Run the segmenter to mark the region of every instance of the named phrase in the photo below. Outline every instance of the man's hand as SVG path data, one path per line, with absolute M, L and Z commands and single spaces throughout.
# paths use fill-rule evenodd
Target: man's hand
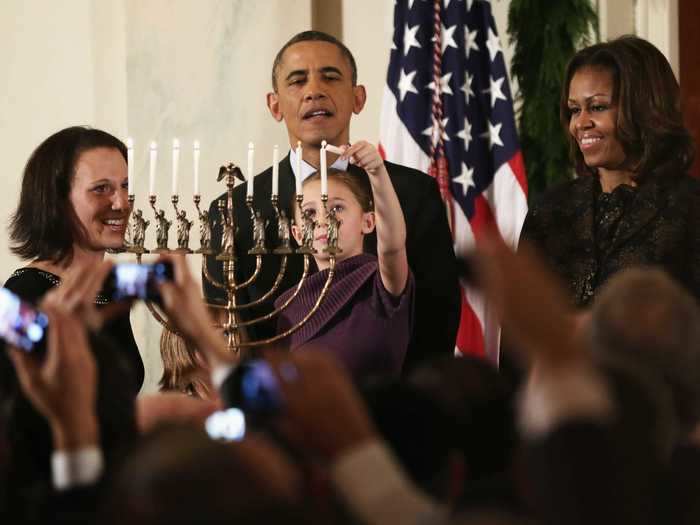
M 495 305 L 500 315 L 505 332 L 510 336 L 515 346 L 526 359 L 546 367 L 567 364 L 586 355 L 581 347 L 580 332 L 585 319 L 577 315 L 567 299 L 563 288 L 554 275 L 549 272 L 530 246 L 523 244 L 517 253 L 512 252 L 497 232 L 486 233 L 478 243 L 477 258 L 477 276 L 487 296 Z
M 140 396 L 136 403 L 137 423 L 139 430 L 143 433 L 149 432 L 163 423 L 191 424 L 199 428 L 203 428 L 207 417 L 220 408 L 220 400 L 205 400 L 194 398 L 183 393 L 173 392 L 162 393 Z
M 97 372 L 95 361 L 89 347 L 85 326 L 77 316 L 53 305 L 53 300 L 49 295 L 40 307 L 49 318 L 47 351 L 42 360 L 19 349 L 10 349 L 9 354 L 15 367 L 22 390 L 37 410 L 47 419 L 52 430 L 55 450 L 73 450 L 97 444 L 100 438 L 96 413 Z
M 346 375 L 332 357 L 319 351 L 307 351 L 295 353 L 284 353 L 272 350 L 265 355 L 276 374 L 280 384 L 284 401 L 284 413 L 280 418 L 280 427 L 283 434 L 295 445 L 301 449 L 319 455 L 328 460 L 333 460 L 344 453 L 372 439 L 376 439 L 376 433 L 363 403 Z

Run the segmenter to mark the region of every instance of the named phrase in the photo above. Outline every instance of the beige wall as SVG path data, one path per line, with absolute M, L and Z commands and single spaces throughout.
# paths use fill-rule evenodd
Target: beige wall
M 146 147 L 149 140 L 158 140 L 161 148 L 157 188 L 160 205 L 173 214 L 168 200 L 170 165 L 169 145 L 175 135 L 183 142 L 180 177 L 181 199 L 192 217 L 191 143 L 195 138 L 202 142 L 201 172 L 203 200 L 207 202 L 224 190 L 216 181 L 219 166 L 228 161 L 244 163 L 248 141 L 254 141 L 258 152 L 256 164 L 259 169 L 270 164 L 273 144 L 287 144 L 286 131 L 269 117 L 265 105 L 265 94 L 270 88 L 270 67 L 276 51 L 292 35 L 311 26 L 310 0 L 148 0 L 3 0 L 0 4 L 0 146 L 3 160 L 2 185 L 0 196 L 3 229 L 0 239 L 0 278 L 3 282 L 22 262 L 10 254 L 5 224 L 17 202 L 23 166 L 32 150 L 50 134 L 69 125 L 86 124 L 105 129 L 123 138 L 133 136 L 136 142 L 136 206 L 146 208 Z M 132 321 L 146 367 L 145 391 L 154 390 L 161 371 L 158 344 L 160 328 L 140 306 L 132 314 Z M 199 266 L 199 257 L 191 258 L 193 266 Z M 153 243 L 153 232 L 149 232 L 148 243 Z

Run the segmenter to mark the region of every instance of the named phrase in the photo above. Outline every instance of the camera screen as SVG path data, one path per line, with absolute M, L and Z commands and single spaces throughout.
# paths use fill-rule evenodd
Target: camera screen
M 205 421 L 205 428 L 209 436 L 214 439 L 233 441 L 242 439 L 245 435 L 246 426 L 245 421 L 245 417 L 242 411 L 236 408 L 229 408 L 229 409 L 212 413 Z
M 252 360 L 240 366 L 241 371 L 240 382 L 240 404 L 245 412 L 259 414 L 266 414 L 278 412 L 282 403 L 282 398 L 277 378 L 271 368 L 265 361 L 259 360 Z
M 31 351 L 35 345 L 44 339 L 48 323 L 47 316 L 33 308 L 7 289 L 1 288 L 0 293 L 0 336 L 10 344 L 27 351 Z
M 165 263 L 147 264 L 125 263 L 116 265 L 112 271 L 114 287 L 113 299 L 118 300 L 130 298 L 151 299 L 157 299 L 158 295 L 156 284 L 172 278 L 172 269 L 170 265 Z

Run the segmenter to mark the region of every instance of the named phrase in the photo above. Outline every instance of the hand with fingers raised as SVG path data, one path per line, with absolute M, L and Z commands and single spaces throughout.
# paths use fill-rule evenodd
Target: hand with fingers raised
M 235 361 L 234 356 L 227 351 L 224 339 L 219 329 L 215 328 L 213 320 L 201 295 L 200 289 L 191 272 L 183 255 L 177 254 L 162 255 L 162 260 L 167 260 L 172 263 L 174 271 L 174 280 L 160 283 L 159 288 L 163 302 L 164 309 L 177 331 L 204 355 L 211 366 L 224 365 Z
M 46 418 L 52 431 L 55 450 L 72 450 L 99 444 L 99 431 L 96 412 L 97 396 L 97 367 L 89 346 L 86 328 L 78 314 L 70 312 L 54 303 L 55 297 L 50 297 L 55 292 L 50 292 L 40 306 L 49 319 L 47 351 L 42 359 L 17 349 L 9 348 L 9 356 L 14 365 L 21 388 L 36 410 Z

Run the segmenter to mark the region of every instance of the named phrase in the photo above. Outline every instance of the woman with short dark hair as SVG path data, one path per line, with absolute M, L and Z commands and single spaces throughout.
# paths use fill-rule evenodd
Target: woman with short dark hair
M 692 140 L 682 121 L 678 83 L 666 58 L 649 42 L 634 36 L 625 36 L 606 43 L 595 44 L 578 52 L 567 66 L 560 105 L 561 122 L 568 135 L 578 177 L 551 189 L 530 209 L 520 238 L 534 243 L 569 287 L 573 303 L 578 306 L 588 305 L 598 289 L 613 274 L 623 268 L 644 265 L 660 266 L 698 298 L 700 293 L 700 183 L 687 175 L 694 156 Z
M 64 129 L 50 136 L 37 147 L 30 157 L 24 170 L 19 203 L 10 223 L 11 250 L 17 255 L 30 262 L 26 267 L 16 270 L 4 285 L 26 300 L 37 302 L 51 288 L 59 285 L 78 263 L 100 262 L 107 251 L 122 248 L 129 215 L 126 147 L 119 139 L 104 131 L 87 127 L 76 126 Z M 111 322 L 105 329 L 122 351 L 131 365 L 138 391 L 144 379 L 144 369 L 127 314 Z M 110 299 L 99 294 L 94 302 L 102 305 Z

